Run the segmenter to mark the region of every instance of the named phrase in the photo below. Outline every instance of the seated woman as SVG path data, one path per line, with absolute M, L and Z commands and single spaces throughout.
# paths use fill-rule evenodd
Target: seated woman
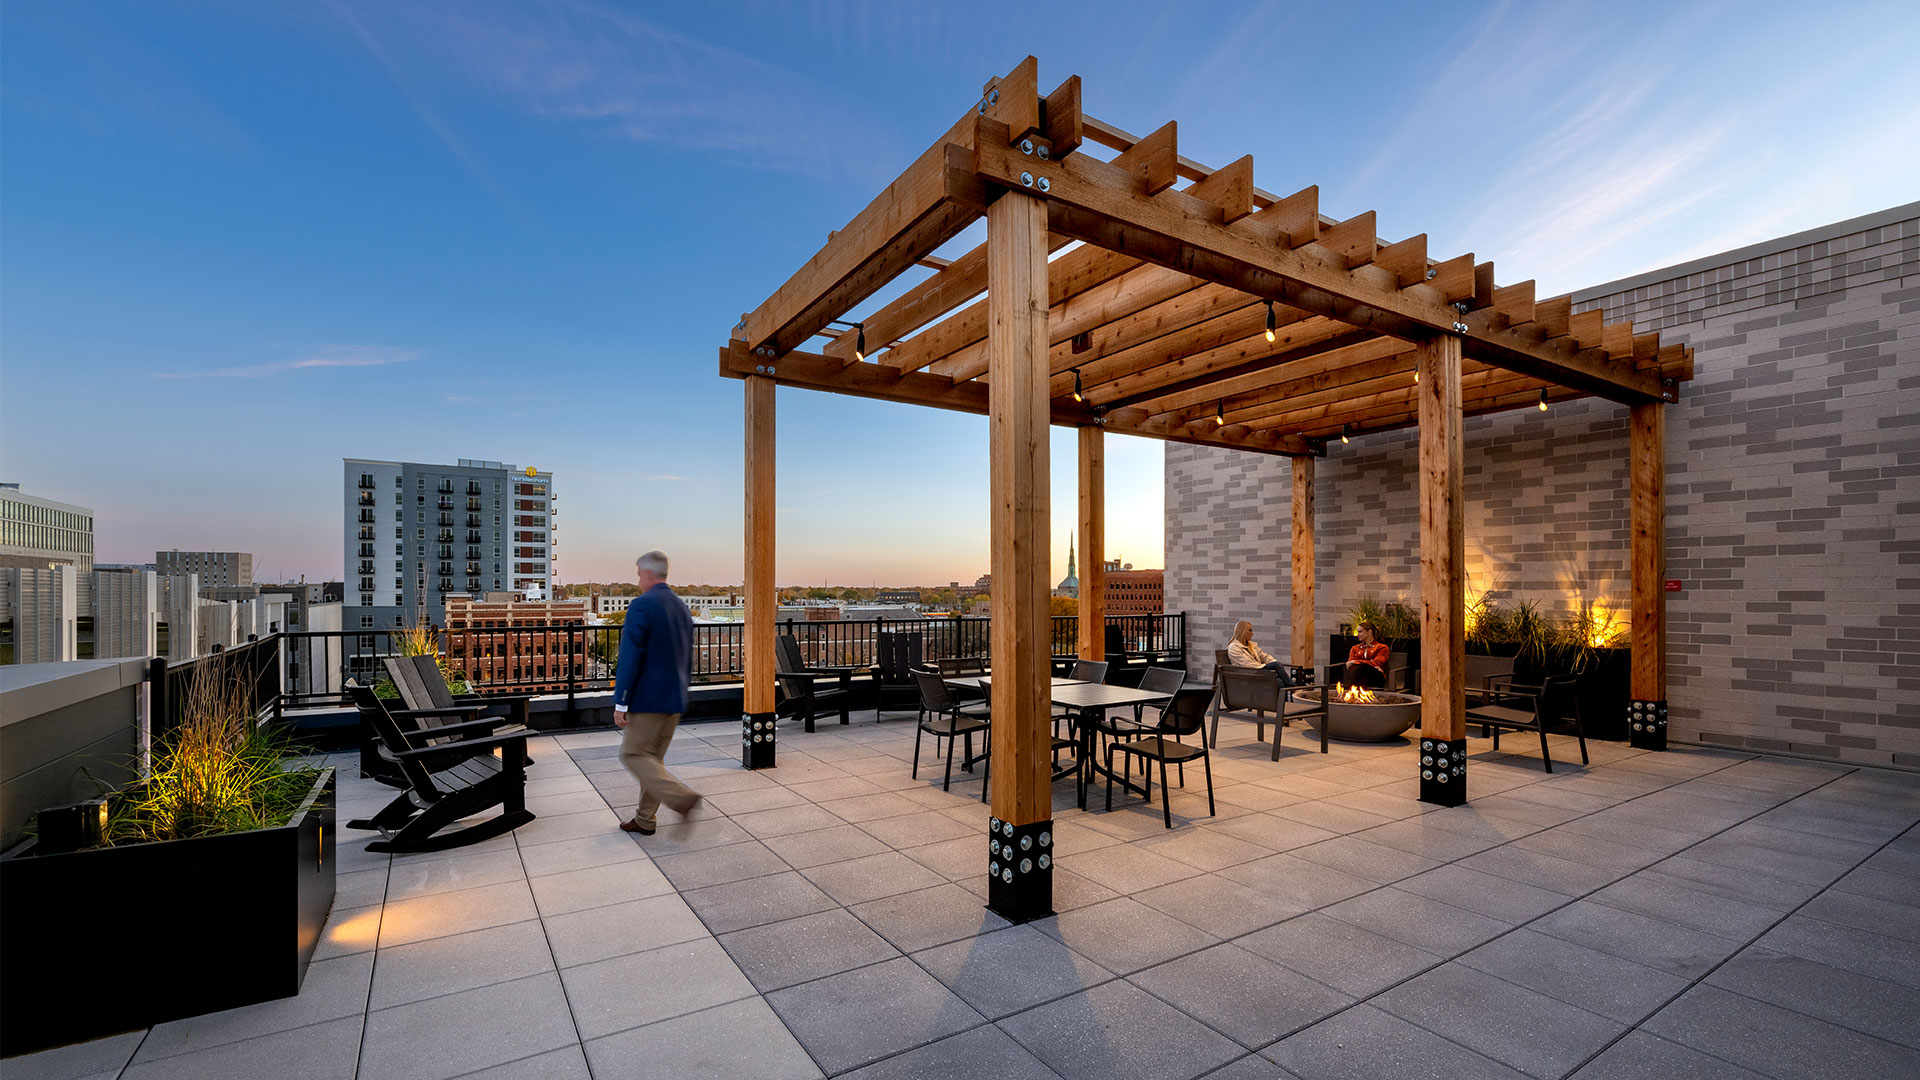
M 1232 637 L 1226 649 L 1230 663 L 1238 667 L 1263 668 L 1284 675 L 1286 671 L 1280 661 L 1260 649 L 1251 638 L 1252 624 L 1248 621 L 1242 620 L 1236 623 Z
M 1379 641 L 1377 629 L 1371 622 L 1362 622 L 1358 627 L 1359 642 L 1351 648 L 1345 668 L 1344 682 L 1350 685 L 1378 688 L 1384 688 L 1386 684 L 1386 670 L 1390 653 L 1389 646 Z

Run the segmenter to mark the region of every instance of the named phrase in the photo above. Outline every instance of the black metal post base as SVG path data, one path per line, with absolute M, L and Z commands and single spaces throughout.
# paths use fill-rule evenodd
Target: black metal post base
M 743 719 L 742 762 L 744 768 L 752 770 L 775 767 L 775 712 L 745 714 Z
M 1632 700 L 1630 704 L 1628 717 L 1629 745 L 1636 748 L 1661 751 L 1667 750 L 1668 718 L 1667 702 L 1663 701 Z
M 1019 826 L 996 818 L 990 820 L 988 909 L 1016 924 L 1052 915 L 1051 894 L 1053 855 L 1053 823 L 1050 819 Z
M 1420 743 L 1420 801 L 1443 806 L 1460 806 L 1467 802 L 1466 779 L 1466 741 L 1421 738 Z

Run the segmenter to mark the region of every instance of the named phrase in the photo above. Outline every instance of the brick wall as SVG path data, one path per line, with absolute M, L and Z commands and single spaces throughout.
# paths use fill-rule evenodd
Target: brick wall
M 1876 764 L 1920 767 L 1920 290 L 1920 206 L 1908 206 L 1575 294 L 1577 310 L 1596 306 L 1695 347 L 1696 378 L 1668 411 L 1668 575 L 1685 583 L 1669 600 L 1669 701 L 1675 738 Z M 1626 408 L 1585 400 L 1467 420 L 1464 428 L 1469 592 L 1536 601 L 1556 615 L 1593 602 L 1624 614 L 1628 596 Z M 1289 643 L 1290 465 L 1286 459 L 1170 444 L 1166 451 L 1166 610 L 1189 612 L 1195 671 L 1206 675 L 1235 618 L 1249 618 L 1266 651 L 1285 657 Z M 1325 640 L 1360 596 L 1418 601 L 1417 433 L 1373 435 L 1331 446 L 1317 473 L 1317 661 L 1327 662 Z

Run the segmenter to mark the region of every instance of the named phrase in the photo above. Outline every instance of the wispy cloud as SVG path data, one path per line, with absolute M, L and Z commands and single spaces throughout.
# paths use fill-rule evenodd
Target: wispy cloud
M 408 362 L 420 356 L 420 350 L 393 346 L 328 344 L 315 347 L 300 357 L 254 364 L 192 371 L 157 373 L 155 378 L 172 379 L 227 378 L 258 379 L 304 369 L 376 367 Z
M 607 136 L 726 156 L 754 166 L 810 175 L 838 177 L 872 167 L 876 125 L 811 78 L 781 66 L 678 34 L 633 12 L 569 0 L 530 5 L 482 1 L 438 6 L 375 4 L 354 0 L 334 0 L 337 12 L 401 86 L 410 103 L 453 154 L 484 178 L 478 165 L 422 91 L 423 80 L 439 75 L 455 92 L 477 88 L 530 115 L 588 127 Z M 823 153 L 820 148 L 842 144 L 851 132 L 861 131 L 866 152 L 855 155 Z
M 678 475 L 664 474 L 641 476 L 642 481 L 682 481 L 688 479 L 688 477 Z

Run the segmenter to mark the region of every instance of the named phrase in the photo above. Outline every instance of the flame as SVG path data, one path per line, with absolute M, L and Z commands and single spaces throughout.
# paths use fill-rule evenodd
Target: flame
M 1379 702 L 1371 689 L 1357 685 L 1349 687 L 1337 682 L 1334 689 L 1338 700 L 1344 703 L 1356 703 L 1375 704 Z

